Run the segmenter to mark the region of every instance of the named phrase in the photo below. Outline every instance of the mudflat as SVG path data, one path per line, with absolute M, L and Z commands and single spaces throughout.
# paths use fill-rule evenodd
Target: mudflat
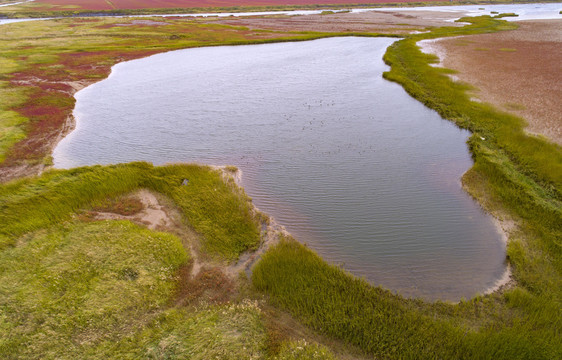
M 432 44 L 432 48 L 440 55 L 443 66 L 458 71 L 457 78 L 474 86 L 473 96 L 484 102 L 488 102 L 500 108 L 522 117 L 529 123 L 527 130 L 531 133 L 541 134 L 558 144 L 562 145 L 562 74 L 561 70 L 562 58 L 562 21 L 556 20 L 521 21 L 517 30 L 462 37 L 441 39 Z
M 351 13 L 340 13 L 299 16 L 291 16 L 237 17 L 222 18 L 215 21 L 223 24 L 248 27 L 252 29 L 264 29 L 284 31 L 313 31 L 334 32 L 355 31 L 360 32 L 401 33 L 423 29 L 430 26 L 464 26 L 464 24 L 451 22 L 451 12 L 425 11 L 401 11 L 374 11 Z M 464 12 L 458 11 L 458 17 L 464 16 Z

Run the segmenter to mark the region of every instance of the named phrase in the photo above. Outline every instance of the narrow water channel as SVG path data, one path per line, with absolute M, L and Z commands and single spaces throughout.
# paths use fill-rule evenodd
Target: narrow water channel
M 461 189 L 460 177 L 472 164 L 465 142 L 469 135 L 407 95 L 399 85 L 384 80 L 381 73 L 389 68 L 382 61 L 383 54 L 394 39 L 345 37 L 293 43 L 203 48 L 174 51 L 116 65 L 109 78 L 76 93 L 76 129 L 57 146 L 54 153 L 55 166 L 59 168 L 146 160 L 158 164 L 173 162 L 192 162 L 238 166 L 243 172 L 244 187 L 258 207 L 273 216 L 302 242 L 306 243 L 329 261 L 340 264 L 353 273 L 406 296 L 453 301 L 471 297 L 491 287 L 505 272 L 505 246 L 491 218 Z

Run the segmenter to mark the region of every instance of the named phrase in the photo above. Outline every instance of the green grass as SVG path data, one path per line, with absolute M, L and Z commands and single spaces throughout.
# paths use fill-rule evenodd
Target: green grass
M 150 324 L 144 330 L 115 345 L 115 350 L 107 355 L 112 358 L 141 359 L 191 359 L 195 360 L 218 359 L 232 360 L 243 359 L 266 359 L 266 335 L 260 310 L 255 302 L 244 301 L 237 304 L 230 304 L 214 306 L 204 305 L 197 309 L 174 308 L 164 313 Z
M 152 313 L 166 305 L 176 286 L 175 274 L 179 266 L 187 262 L 187 255 L 179 239 L 169 234 L 153 232 L 124 221 L 105 221 L 89 223 L 71 222 L 27 234 L 18 239 L 17 245 L 0 252 L 0 357 L 4 359 L 15 358 L 53 357 L 78 358 L 103 343 L 111 343 L 137 331 L 152 317 Z
M 320 332 L 355 345 L 378 358 L 437 358 L 550 359 L 562 357 L 560 334 L 562 327 L 562 207 L 561 201 L 562 179 L 562 156 L 560 147 L 543 139 L 524 134 L 524 120 L 495 109 L 488 105 L 470 101 L 466 86 L 452 81 L 446 76 L 450 70 L 429 66 L 437 59 L 419 51 L 416 42 L 423 39 L 460 35 L 466 35 L 513 29 L 516 25 L 486 17 L 461 19 L 472 24 L 463 28 L 438 28 L 429 33 L 412 35 L 391 45 L 384 57 L 391 68 L 384 78 L 400 83 L 412 96 L 459 126 L 474 132 L 468 142 L 475 165 L 463 176 L 463 182 L 471 194 L 480 200 L 485 208 L 498 216 L 514 219 L 519 227 L 511 233 L 507 251 L 517 285 L 504 293 L 475 298 L 456 305 L 404 299 L 380 288 L 376 288 L 334 266 L 329 265 L 310 250 L 291 239 L 286 239 L 266 253 L 254 269 L 252 280 L 255 287 L 269 295 L 273 303 L 289 311 L 306 324 Z
M 404 299 L 381 288 L 375 288 L 363 280 L 354 277 L 338 267 L 329 265 L 313 252 L 294 240 L 286 239 L 265 254 L 253 270 L 253 283 L 260 290 L 270 295 L 274 304 L 286 309 L 307 325 L 325 334 L 352 344 L 379 358 L 417 358 L 472 359 L 477 358 L 530 359 L 550 359 L 559 357 L 562 353 L 558 332 L 560 328 L 560 308 L 546 299 L 534 296 L 520 288 L 508 292 L 504 298 L 479 298 L 456 305 L 442 304 L 424 304 L 420 301 Z
M 163 194 L 174 200 L 182 212 L 187 223 L 202 236 L 203 250 L 211 256 L 228 261 L 235 261 L 242 252 L 258 247 L 260 240 L 257 216 L 251 212 L 251 204 L 247 196 L 232 183 L 223 181 L 219 172 L 206 167 L 194 165 L 176 165 L 165 167 L 155 167 L 146 163 L 133 163 L 106 167 L 96 166 L 62 171 L 56 170 L 50 171 L 40 177 L 24 179 L 0 186 L 0 223 L 5 224 L 0 230 L 0 249 L 15 245 L 21 235 L 70 220 L 76 212 L 102 200 L 126 194 L 140 188 L 147 188 Z M 188 187 L 180 185 L 185 178 L 190 180 Z
M 336 358 L 330 350 L 324 346 L 312 343 L 307 343 L 306 340 L 296 341 L 286 342 L 282 344 L 279 354 L 271 359 L 276 360 L 311 360 L 315 359 L 322 360 L 336 360 Z

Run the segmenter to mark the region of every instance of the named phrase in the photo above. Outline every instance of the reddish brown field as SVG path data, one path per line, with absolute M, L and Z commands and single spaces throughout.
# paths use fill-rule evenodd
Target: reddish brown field
M 404 3 L 415 2 L 418 0 L 35 0 L 38 4 L 42 3 L 46 5 L 44 8 L 35 8 L 38 10 L 63 10 L 63 6 L 74 6 L 78 9 L 89 10 L 137 9 L 158 8 L 183 8 L 216 7 L 266 6 L 303 5 L 326 4 L 373 4 L 398 3 Z M 54 4 L 56 8 L 49 6 Z
M 529 124 L 527 130 L 532 133 L 542 134 L 562 146 L 562 23 L 558 20 L 543 20 L 541 21 L 522 21 L 518 30 L 440 40 L 435 45 L 439 52 L 444 55 L 443 63 L 445 67 L 460 71 L 456 75 L 459 79 L 473 85 L 476 89 L 473 95 L 482 101 L 492 103 L 497 107 L 523 117 Z

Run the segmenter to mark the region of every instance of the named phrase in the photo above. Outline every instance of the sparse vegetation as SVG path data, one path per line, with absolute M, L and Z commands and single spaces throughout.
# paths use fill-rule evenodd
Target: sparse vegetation
M 498 18 L 511 17 L 517 17 L 520 15 L 513 13 L 502 13 L 496 16 L 494 16 L 494 18 Z M 494 13 L 498 13 L 496 12 L 491 12 Z
M 504 105 L 506 109 L 511 110 L 515 110 L 517 111 L 521 110 L 525 110 L 527 108 L 523 105 L 518 103 L 508 103 Z

